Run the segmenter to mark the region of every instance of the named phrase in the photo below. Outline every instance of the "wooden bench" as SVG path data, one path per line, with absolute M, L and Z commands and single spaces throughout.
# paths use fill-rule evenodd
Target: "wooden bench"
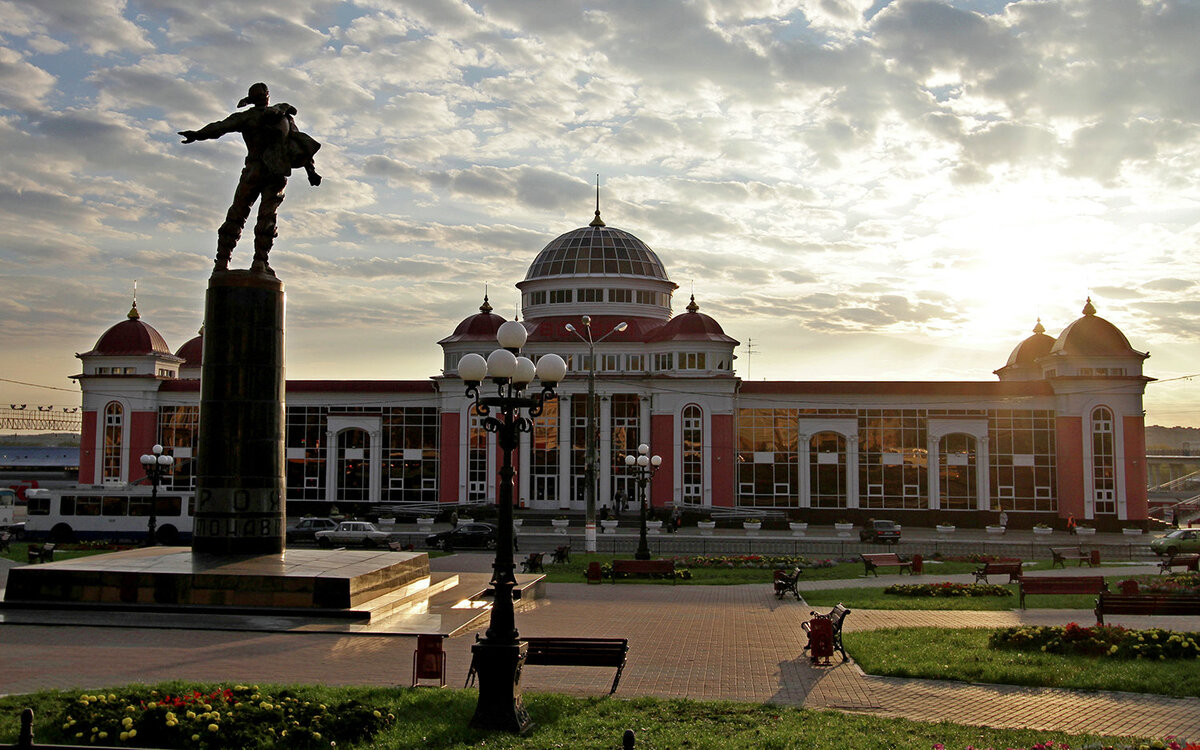
M 1052 557 L 1052 567 L 1056 566 L 1065 567 L 1066 560 L 1078 560 L 1078 565 L 1081 566 L 1086 562 L 1089 566 L 1093 566 L 1091 553 L 1082 549 L 1079 545 L 1075 547 L 1049 547 Z
M 1025 598 L 1027 594 L 1098 594 L 1108 590 L 1103 576 L 1031 576 L 1019 578 L 1019 609 L 1025 609 Z
M 571 547 L 568 545 L 559 545 L 552 554 L 552 562 L 558 564 L 568 563 L 570 559 L 570 555 Z
M 782 570 L 776 570 L 774 573 L 774 592 L 777 599 L 781 599 L 788 594 L 793 594 L 798 602 L 801 598 L 797 588 L 798 581 L 803 571 L 801 567 L 796 567 L 790 574 Z
M 527 558 L 521 562 L 522 572 L 527 573 L 544 572 L 543 561 L 545 552 L 536 552 L 528 554 Z
M 1160 569 L 1160 574 L 1170 572 L 1172 567 L 1181 566 L 1186 567 L 1187 571 L 1197 572 L 1200 568 L 1200 554 L 1196 553 L 1176 553 L 1178 554 L 1166 556 L 1158 565 Z
M 845 618 L 851 611 L 839 602 L 826 616 L 813 611 L 809 613 L 815 617 L 824 617 L 832 620 L 833 644 L 834 650 L 840 652 L 844 662 L 848 658 L 842 643 L 842 628 Z M 808 634 L 810 642 L 804 646 L 803 650 L 808 651 L 811 645 L 810 623 L 806 620 L 801 626 L 803 631 Z
M 635 575 L 665 575 L 670 577 L 673 583 L 675 582 L 674 569 L 674 560 L 613 560 L 610 580 L 614 583 L 620 575 L 628 574 Z
M 865 576 L 874 573 L 878 578 L 878 568 L 898 568 L 901 575 L 906 568 L 911 575 L 912 573 L 912 563 L 901 559 L 896 553 L 864 553 L 860 554 L 865 566 Z
M 390 541 L 386 544 L 391 551 L 399 552 L 402 551 L 414 551 L 414 545 L 410 543 L 406 544 L 398 541 Z
M 627 658 L 628 650 L 628 639 L 620 638 L 533 637 L 519 639 L 523 643 L 529 644 L 524 665 L 547 666 L 582 666 L 615 667 L 617 671 L 612 684 L 609 695 L 615 693 Z M 473 655 L 465 687 L 473 683 L 476 672 L 476 664 Z
M 994 561 L 984 563 L 983 567 L 973 572 L 975 577 L 976 583 L 988 583 L 988 575 L 1009 575 L 1009 583 L 1020 581 L 1022 574 L 1022 563 L 1019 561 Z
M 1191 616 L 1200 615 L 1200 595 L 1133 594 L 1108 593 L 1103 591 L 1096 600 L 1095 612 L 1098 624 L 1103 624 L 1104 614 L 1128 614 L 1170 616 Z
M 53 556 L 55 548 L 55 543 L 46 543 L 41 545 L 34 544 L 30 544 L 27 551 L 28 559 L 28 563 L 49 562 L 53 561 Z

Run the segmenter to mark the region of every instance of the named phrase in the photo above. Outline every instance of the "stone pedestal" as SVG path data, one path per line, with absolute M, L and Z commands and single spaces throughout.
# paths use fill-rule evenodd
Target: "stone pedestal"
M 284 549 L 285 518 L 284 453 L 284 285 L 272 275 L 239 270 L 214 273 L 209 281 L 205 309 L 195 520 L 192 548 L 194 552 L 227 555 L 278 554 Z

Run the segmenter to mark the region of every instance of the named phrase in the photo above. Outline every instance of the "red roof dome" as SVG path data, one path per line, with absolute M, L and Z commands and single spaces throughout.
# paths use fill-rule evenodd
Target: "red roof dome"
M 1050 353 L 1055 343 L 1055 338 L 1045 334 L 1045 329 L 1039 319 L 1033 330 L 1033 335 L 1025 339 L 1014 348 L 1006 364 L 1007 367 L 1023 367 L 1030 368 L 1035 367 L 1036 361 Z
M 691 341 L 713 341 L 738 345 L 740 342 L 726 335 L 717 321 L 711 317 L 700 312 L 693 295 L 686 309 L 687 313 L 675 317 L 652 333 L 648 341 L 686 340 Z
M 461 321 L 450 336 L 437 342 L 441 345 L 466 341 L 490 341 L 495 344 L 496 334 L 499 328 L 505 321 L 503 317 L 492 312 L 493 308 L 489 304 L 486 294 L 483 303 L 479 308 L 480 312 L 470 316 Z
M 203 328 L 201 328 L 199 334 L 182 345 L 174 354 L 183 360 L 181 367 L 190 368 L 200 368 L 202 365 L 203 343 Z
M 1089 297 L 1083 309 L 1084 315 L 1067 326 L 1060 335 L 1050 351 L 1055 355 L 1074 356 L 1139 356 L 1143 358 L 1149 356 L 1133 349 L 1124 335 L 1117 327 L 1108 321 L 1097 316 L 1095 308 Z
M 86 355 L 120 355 L 129 356 L 154 354 L 172 356 L 171 351 L 165 340 L 157 330 L 140 320 L 140 316 L 135 303 L 129 312 L 126 320 L 111 327 L 99 338 L 94 348 Z

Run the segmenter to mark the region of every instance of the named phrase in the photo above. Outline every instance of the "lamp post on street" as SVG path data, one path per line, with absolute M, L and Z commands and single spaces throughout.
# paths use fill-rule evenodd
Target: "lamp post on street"
M 535 366 L 531 360 L 518 354 L 527 337 L 527 330 L 518 321 L 506 321 L 496 333 L 501 348 L 494 350 L 486 359 L 475 353 L 464 355 L 458 364 L 458 375 L 463 380 L 475 413 L 483 415 L 483 430 L 496 434 L 502 456 L 497 497 L 497 541 L 491 584 L 494 596 L 489 625 L 484 637 L 471 647 L 479 681 L 479 699 L 470 726 L 481 729 L 493 729 L 523 734 L 533 727 L 521 697 L 520 674 L 528 647 L 519 641 L 514 612 L 513 510 L 514 481 L 513 454 L 518 446 L 520 433 L 532 431 L 532 418 L 540 415 L 546 402 L 556 398 L 555 387 L 566 374 L 566 364 L 558 354 L 544 354 Z M 540 393 L 525 394 L 535 377 L 541 382 Z M 494 391 L 494 395 L 481 395 L 481 390 Z M 520 414 L 524 408 L 529 416 Z
M 640 536 L 638 549 L 633 557 L 638 560 L 651 560 L 647 537 L 647 503 L 648 499 L 647 486 L 648 480 L 657 472 L 661 465 L 663 459 L 658 455 L 649 456 L 649 445 L 641 444 L 638 448 L 638 455 L 626 455 L 624 460 L 627 468 L 633 472 L 639 492 L 640 518 Z
M 140 456 L 140 461 L 147 477 L 151 483 L 151 499 L 148 522 L 148 534 L 145 546 L 149 547 L 157 545 L 156 534 L 156 519 L 157 491 L 163 475 L 169 471 L 173 464 L 173 456 L 164 454 L 163 445 L 155 444 L 152 449 L 152 453 Z
M 598 448 L 597 443 L 597 419 L 595 401 L 595 375 L 596 371 L 595 346 L 613 334 L 627 329 L 628 325 L 625 321 L 620 322 L 598 339 L 593 340 L 591 328 L 591 317 L 583 314 L 581 322 L 586 336 L 582 334 L 571 323 L 565 326 L 566 330 L 574 334 L 582 341 L 588 345 L 589 367 L 588 372 L 588 392 L 585 417 L 587 428 L 585 439 L 585 551 L 594 554 L 597 550 L 596 519 L 596 485 L 597 473 L 596 469 Z

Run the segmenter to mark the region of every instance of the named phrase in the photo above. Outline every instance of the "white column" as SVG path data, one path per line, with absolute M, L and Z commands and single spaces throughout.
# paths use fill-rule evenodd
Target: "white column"
M 597 514 L 602 506 L 608 503 L 612 495 L 612 435 L 611 431 L 612 419 L 612 402 L 611 397 L 598 395 L 599 407 L 598 413 L 599 431 L 597 473 L 597 485 L 596 506 Z
M 990 459 L 989 436 L 977 437 L 976 460 L 977 484 L 977 506 L 979 510 L 990 510 Z
M 859 438 L 857 433 L 845 436 L 847 455 L 847 508 L 860 508 L 859 450 L 858 446 Z
M 326 500 L 330 502 L 336 502 L 336 488 L 338 459 L 339 459 L 336 433 L 330 430 L 326 430 Z
M 940 510 L 940 437 L 930 435 L 927 440 L 927 484 L 928 504 L 929 510 Z
M 517 470 L 514 502 L 519 506 L 523 499 L 528 506 L 528 499 L 531 495 L 531 471 L 532 433 L 529 433 L 520 441 L 517 459 Z
M 571 441 L 570 437 L 573 430 L 572 403 L 572 396 L 559 396 L 560 417 L 559 430 L 559 476 L 557 505 L 559 509 L 569 508 L 571 483 Z
M 370 502 L 378 504 L 381 500 L 382 462 L 382 442 L 380 430 L 369 431 L 370 446 L 369 451 L 369 484 L 368 497 Z
M 798 465 L 797 469 L 799 497 L 798 502 L 798 508 L 811 508 L 811 456 L 812 450 L 811 441 L 812 435 L 801 431 L 798 435 Z

